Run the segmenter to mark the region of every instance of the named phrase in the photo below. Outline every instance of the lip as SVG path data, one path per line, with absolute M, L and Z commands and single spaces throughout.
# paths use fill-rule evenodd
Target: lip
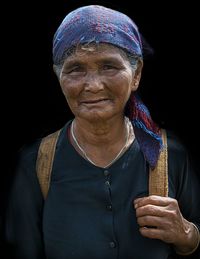
M 105 98 L 101 98 L 99 99 L 89 100 L 85 100 L 81 101 L 81 103 L 86 104 L 96 104 L 108 101 L 110 100 Z

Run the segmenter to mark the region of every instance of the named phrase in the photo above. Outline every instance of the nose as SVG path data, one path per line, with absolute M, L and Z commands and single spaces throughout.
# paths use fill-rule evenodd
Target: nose
M 98 75 L 98 72 L 94 71 L 90 71 L 92 72 L 88 72 L 85 78 L 85 90 L 88 91 L 95 93 L 96 93 L 103 90 L 104 88 L 104 84 L 100 75 Z

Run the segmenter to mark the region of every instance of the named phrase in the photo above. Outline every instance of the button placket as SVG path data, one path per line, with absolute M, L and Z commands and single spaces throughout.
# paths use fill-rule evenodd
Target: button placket
M 103 172 L 106 177 L 105 184 L 107 190 L 108 196 L 108 204 L 106 206 L 107 210 L 111 211 L 112 209 L 111 193 L 111 187 L 110 189 L 111 185 L 110 178 L 110 174 L 109 170 L 105 169 L 104 172 Z
M 106 186 L 109 187 L 110 187 L 110 181 L 106 180 L 105 183 Z
M 109 243 L 110 247 L 111 248 L 115 248 L 116 247 L 116 243 L 112 241 Z
M 109 205 L 108 204 L 106 208 L 108 209 L 106 210 L 112 211 L 112 205 L 110 204 Z
M 106 176 L 106 177 L 110 175 L 110 174 L 109 170 L 105 169 L 104 172 L 104 176 Z
M 104 181 L 105 187 L 107 204 L 105 204 L 105 207 L 109 214 L 108 214 L 111 218 L 111 222 L 112 222 L 111 226 L 110 226 L 112 230 L 111 235 L 111 239 L 109 240 L 114 240 L 112 241 L 110 241 L 108 244 L 111 249 L 113 249 L 117 247 L 117 242 L 114 241 L 115 239 L 115 232 L 113 228 L 113 218 L 114 216 L 112 212 L 113 212 L 112 200 L 111 185 L 111 173 L 108 169 L 104 169 L 103 173 L 105 177 L 105 183 Z

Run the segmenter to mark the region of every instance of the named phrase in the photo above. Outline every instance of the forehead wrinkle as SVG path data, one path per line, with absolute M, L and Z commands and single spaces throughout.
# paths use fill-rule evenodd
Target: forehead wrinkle
M 55 65 L 62 63 L 64 52 L 74 46 L 91 43 L 91 42 L 112 44 L 113 45 L 123 49 L 132 54 L 137 56 L 142 57 L 142 45 L 138 28 L 132 19 L 126 15 L 118 11 L 101 6 L 93 5 L 89 5 L 77 9 L 67 14 L 56 31 L 53 38 L 53 60 Z
M 82 49 L 80 45 L 70 56 L 66 57 L 65 61 L 71 62 L 76 63 L 74 62 L 83 63 L 83 61 L 82 57 L 87 59 L 88 58 L 93 57 L 98 60 L 95 62 L 97 63 L 98 62 L 102 63 L 103 62 L 114 62 L 112 63 L 123 61 L 129 61 L 127 56 L 125 52 L 122 50 L 113 46 L 109 46 L 104 44 L 100 44 L 102 45 L 97 46 L 91 51 L 87 48 Z M 100 55 L 100 56 L 98 55 L 99 53 Z

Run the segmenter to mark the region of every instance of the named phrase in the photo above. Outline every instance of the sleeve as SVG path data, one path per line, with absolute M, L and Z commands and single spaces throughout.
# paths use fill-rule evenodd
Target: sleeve
M 35 164 L 37 155 L 37 149 L 36 151 L 32 151 L 20 156 L 17 168 L 14 179 L 9 196 L 7 209 L 6 210 L 5 231 L 5 235 L 7 250 L 13 254 L 8 258 L 33 259 L 45 259 L 44 252 L 42 229 L 42 222 L 43 200 L 36 174 L 35 168 Z
M 200 232 L 200 183 L 198 175 L 194 168 L 191 155 L 186 151 L 185 147 L 178 142 L 173 140 L 169 139 L 169 188 L 171 191 L 171 196 L 177 199 L 181 212 L 184 218 L 191 222 L 195 224 Z M 186 258 L 200 258 L 200 248 L 198 248 L 194 254 Z

